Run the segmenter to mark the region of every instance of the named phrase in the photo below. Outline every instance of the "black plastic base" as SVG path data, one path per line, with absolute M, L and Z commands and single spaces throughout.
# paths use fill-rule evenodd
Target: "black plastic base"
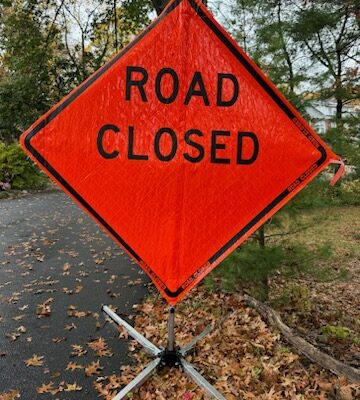
M 161 368 L 168 367 L 179 367 L 181 364 L 180 357 L 181 357 L 179 352 L 177 349 L 172 351 L 165 349 L 161 354 L 161 359 L 159 367 Z

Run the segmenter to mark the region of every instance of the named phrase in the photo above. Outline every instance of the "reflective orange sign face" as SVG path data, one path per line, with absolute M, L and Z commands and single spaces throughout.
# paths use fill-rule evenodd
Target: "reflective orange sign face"
M 161 16 L 130 45 L 40 119 L 21 138 L 21 143 L 34 160 L 116 240 L 145 270 L 169 303 L 175 304 L 211 270 L 326 166 L 335 156 L 286 100 L 197 0 L 174 0 Z

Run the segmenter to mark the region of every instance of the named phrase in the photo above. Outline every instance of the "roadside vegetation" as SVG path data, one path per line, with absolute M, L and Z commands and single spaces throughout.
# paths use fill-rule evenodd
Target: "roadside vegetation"
M 258 245 L 256 237 L 250 239 L 230 256 L 206 278 L 205 284 L 210 292 L 220 290 L 230 293 L 247 293 L 265 302 L 279 312 L 285 322 L 310 341 L 331 354 L 357 368 L 360 366 L 358 356 L 360 349 L 360 223 L 359 190 L 346 193 L 345 199 L 334 196 L 322 205 L 301 209 L 295 219 L 284 210 L 278 214 L 279 223 L 270 221 L 265 227 L 267 243 L 263 249 Z M 314 188 L 321 197 L 326 193 L 324 182 L 315 182 L 308 188 L 309 192 Z M 303 198 L 305 201 L 308 194 L 304 192 Z M 353 182 L 342 184 L 353 186 Z M 301 197 L 293 202 L 301 202 Z
M 32 189 L 42 189 L 46 187 L 48 183 L 48 180 L 40 170 L 25 154 L 17 143 L 6 144 L 4 143 L 0 143 L 0 195 L 2 191 Z

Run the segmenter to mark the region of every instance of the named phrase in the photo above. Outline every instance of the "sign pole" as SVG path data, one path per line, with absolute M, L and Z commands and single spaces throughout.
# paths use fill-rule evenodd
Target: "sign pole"
M 175 308 L 172 306 L 169 307 L 168 318 L 168 335 L 166 348 L 159 348 L 152 343 L 107 306 L 103 306 L 102 310 L 114 322 L 125 329 L 131 337 L 135 339 L 153 359 L 149 364 L 147 364 L 143 371 L 116 395 L 113 400 L 120 400 L 128 398 L 128 394 L 135 390 L 150 378 L 156 371 L 165 367 L 179 367 L 200 387 L 213 399 L 218 400 L 226 400 L 224 396 L 220 393 L 200 374 L 196 370 L 193 365 L 185 360 L 185 356 L 195 347 L 197 342 L 202 339 L 211 332 L 212 328 L 211 326 L 206 327 L 204 331 L 193 339 L 191 342 L 180 348 L 175 345 Z
M 175 349 L 175 335 L 174 331 L 175 321 L 175 309 L 172 305 L 169 309 L 168 324 L 168 337 L 167 348 L 168 352 L 173 352 Z

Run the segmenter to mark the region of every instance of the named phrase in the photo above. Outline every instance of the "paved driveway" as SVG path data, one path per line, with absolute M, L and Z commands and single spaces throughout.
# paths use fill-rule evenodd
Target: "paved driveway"
M 147 292 L 146 286 L 148 279 L 142 272 L 92 220 L 62 192 L 53 192 L 33 195 L 13 200 L 0 200 L 0 393 L 18 390 L 22 399 L 32 400 L 41 398 L 72 399 L 98 399 L 98 394 L 93 387 L 93 382 L 100 376 L 119 374 L 120 366 L 128 362 L 126 340 L 118 338 L 118 333 L 113 324 L 106 323 L 100 308 L 103 303 L 116 306 L 120 315 L 131 317 L 134 304 L 139 302 Z M 85 367 L 98 360 L 103 368 L 97 375 L 86 376 L 84 368 L 66 370 L 70 362 Z M 51 382 L 53 388 L 61 390 L 56 394 L 39 394 L 35 388 Z M 81 391 L 64 391 L 68 387 L 76 382 Z M 107 346 L 106 351 L 97 352 L 97 348 L 103 347 L 100 337 L 104 338 Z M 95 351 L 87 344 L 95 339 Z

